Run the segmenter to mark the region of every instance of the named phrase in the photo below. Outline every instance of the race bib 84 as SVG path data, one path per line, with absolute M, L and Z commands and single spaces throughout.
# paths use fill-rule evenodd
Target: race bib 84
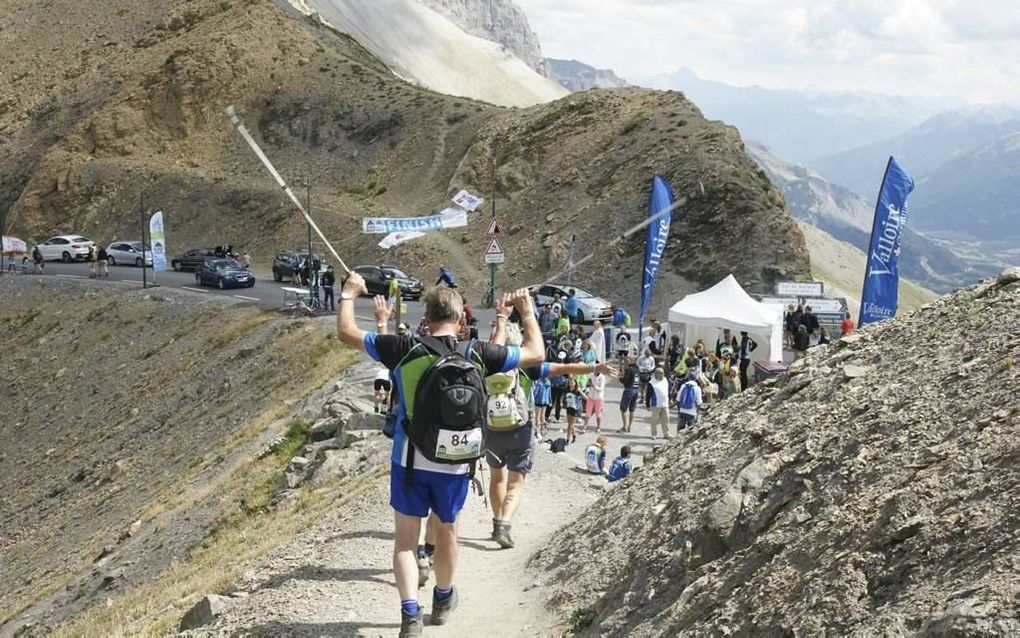
M 452 461 L 467 461 L 477 458 L 481 455 L 481 449 L 483 436 L 481 427 L 465 431 L 453 431 L 442 429 L 438 430 L 435 458 Z

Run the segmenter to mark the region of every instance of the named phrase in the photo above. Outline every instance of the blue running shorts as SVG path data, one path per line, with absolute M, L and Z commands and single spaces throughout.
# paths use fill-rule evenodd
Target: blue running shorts
M 393 509 L 404 515 L 423 518 L 434 512 L 443 523 L 455 523 L 459 512 L 465 504 L 469 488 L 469 479 L 467 474 L 456 475 L 413 469 L 411 488 L 406 485 L 404 467 L 392 462 L 390 482 L 390 504 Z

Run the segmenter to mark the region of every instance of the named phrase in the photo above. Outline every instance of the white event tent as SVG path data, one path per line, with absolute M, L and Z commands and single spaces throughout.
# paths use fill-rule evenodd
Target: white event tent
M 722 328 L 729 328 L 740 340 L 739 332 L 745 331 L 760 344 L 752 356 L 754 360 L 782 361 L 783 316 L 781 307 L 769 306 L 757 301 L 747 294 L 731 273 L 724 280 L 704 291 L 688 295 L 669 309 L 668 318 L 669 324 L 682 324 L 684 328 L 684 343 L 691 348 L 698 339 L 702 339 L 713 350 Z

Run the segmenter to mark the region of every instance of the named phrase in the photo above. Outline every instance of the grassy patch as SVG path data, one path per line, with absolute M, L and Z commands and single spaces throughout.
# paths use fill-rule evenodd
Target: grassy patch
M 272 321 L 273 317 L 267 313 L 261 313 L 245 320 L 235 327 L 216 334 L 209 339 L 208 345 L 212 348 L 217 349 L 222 348 L 239 339 L 258 327 Z
M 572 635 L 592 625 L 596 616 L 594 609 L 590 607 L 585 608 L 577 608 L 571 613 L 567 620 L 567 634 Z
M 1012 369 L 1014 366 L 1014 359 L 1011 357 L 1006 357 L 999 362 L 999 366 L 1001 371 L 1006 371 Z
M 343 506 L 369 489 L 387 472 L 384 466 L 374 471 L 342 483 L 329 493 L 302 492 L 294 510 L 276 510 L 259 513 L 243 518 L 235 525 L 223 528 L 208 545 L 195 551 L 189 559 L 173 566 L 156 579 L 137 588 L 108 606 L 93 608 L 72 623 L 55 632 L 54 636 L 111 636 L 168 635 L 173 633 L 181 617 L 202 595 L 226 591 L 233 581 L 237 580 L 249 562 L 263 555 L 311 525 L 325 512 Z M 250 477 L 243 471 L 235 479 L 235 483 L 243 483 Z
M 650 116 L 647 111 L 641 110 L 628 119 L 621 130 L 621 135 L 627 135 L 633 131 L 644 122 L 650 119 Z

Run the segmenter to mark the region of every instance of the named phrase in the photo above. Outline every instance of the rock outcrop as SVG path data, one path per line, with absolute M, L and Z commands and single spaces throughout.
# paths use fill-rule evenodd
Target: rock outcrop
M 547 58 L 547 62 L 551 71 L 551 78 L 572 92 L 584 91 L 593 88 L 616 88 L 628 86 L 626 80 L 617 76 L 612 69 L 599 69 L 575 60 L 566 60 Z
M 545 77 L 553 78 L 547 60 L 543 57 L 538 37 L 532 30 L 524 11 L 511 0 L 417 0 L 423 4 L 447 17 L 467 32 L 503 45 L 531 67 Z
M 694 428 L 665 445 L 655 458 L 560 533 L 532 561 L 548 573 L 552 599 L 573 621 L 580 635 L 928 635 L 1005 636 L 1020 633 L 1020 403 L 1020 271 L 1014 269 L 986 283 L 936 301 L 911 314 L 860 330 L 832 345 L 814 348 L 786 374 L 713 407 Z

